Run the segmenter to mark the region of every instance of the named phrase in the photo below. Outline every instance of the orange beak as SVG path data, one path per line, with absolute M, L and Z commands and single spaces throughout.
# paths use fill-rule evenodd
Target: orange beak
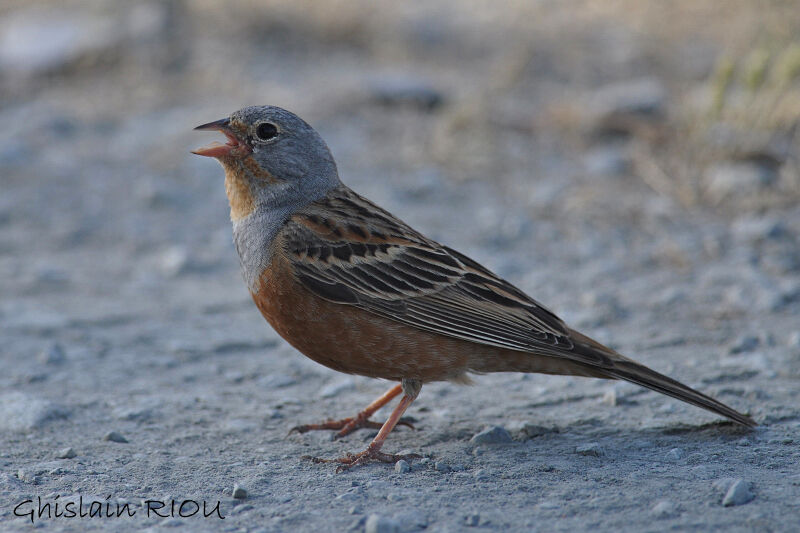
M 238 154 L 251 152 L 250 147 L 241 141 L 234 135 L 229 126 L 229 119 L 226 118 L 198 126 L 193 130 L 208 131 L 220 131 L 228 138 L 228 143 L 224 144 L 215 141 L 208 145 L 192 151 L 193 154 L 209 157 L 217 158 L 230 156 L 235 149 Z

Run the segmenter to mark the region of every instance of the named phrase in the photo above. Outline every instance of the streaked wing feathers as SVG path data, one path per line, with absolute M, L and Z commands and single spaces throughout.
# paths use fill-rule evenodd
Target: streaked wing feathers
M 588 364 L 606 367 L 609 363 L 601 354 L 575 349 L 567 328 L 557 316 L 513 286 L 466 256 L 426 238 L 385 211 L 344 187 L 293 215 L 282 231 L 284 245 L 300 282 L 315 294 L 330 301 L 354 306 L 387 318 L 428 331 L 473 342 L 510 349 L 568 358 Z

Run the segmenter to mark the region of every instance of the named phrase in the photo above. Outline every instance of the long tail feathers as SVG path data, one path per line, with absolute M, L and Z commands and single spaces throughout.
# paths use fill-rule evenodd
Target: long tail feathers
M 594 340 L 573 330 L 570 335 L 582 348 L 600 352 L 608 357 L 612 363 L 611 368 L 604 368 L 601 372 L 609 377 L 625 380 L 708 410 L 748 427 L 756 427 L 757 423 L 753 419 L 714 399 L 677 381 L 636 362 L 624 357 Z
M 754 427 L 758 424 L 751 418 L 716 400 L 677 381 L 632 361 L 615 361 L 615 369 L 607 372 L 610 376 L 628 381 L 678 399 L 713 412 L 728 418 L 740 424 L 750 427 Z

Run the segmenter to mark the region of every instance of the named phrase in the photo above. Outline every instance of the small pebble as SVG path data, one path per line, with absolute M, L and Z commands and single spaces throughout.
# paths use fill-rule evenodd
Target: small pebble
M 238 484 L 235 484 L 232 492 L 232 496 L 233 498 L 242 500 L 247 498 L 248 494 L 246 490 Z
M 371 514 L 367 519 L 365 525 L 365 533 L 398 533 L 400 530 L 400 524 L 396 520 L 375 514 Z
M 493 427 L 487 428 L 476 434 L 471 438 L 470 442 L 474 444 L 492 444 L 507 443 L 512 441 L 512 437 L 505 428 L 498 426 Z
M 682 449 L 678 448 L 674 448 L 670 450 L 669 450 L 665 456 L 666 459 L 670 461 L 676 461 L 680 460 L 683 456 L 683 452 Z
M 109 441 L 119 443 L 128 443 L 128 441 L 120 432 L 112 431 L 103 436 L 103 441 Z
M 750 482 L 740 479 L 738 479 L 730 486 L 721 504 L 725 507 L 736 506 L 745 504 L 753 500 L 756 497 L 752 491 L 752 485 Z
M 660 518 L 664 518 L 669 517 L 675 515 L 677 510 L 675 504 L 668 500 L 661 500 L 652 507 L 651 512 L 654 516 Z
M 594 442 L 586 444 L 577 446 L 575 450 L 575 453 L 586 456 L 600 457 L 600 456 L 604 455 L 604 451 L 598 443 Z
M 397 473 L 406 473 L 410 471 L 410 466 L 408 462 L 404 460 L 401 459 L 396 462 L 394 468 Z
M 604 394 L 602 400 L 603 403 L 610 406 L 617 406 L 618 401 L 617 398 L 616 390 L 610 387 Z
M 68 447 L 60 450 L 55 454 L 55 458 L 67 459 L 76 458 L 77 454 L 72 447 Z

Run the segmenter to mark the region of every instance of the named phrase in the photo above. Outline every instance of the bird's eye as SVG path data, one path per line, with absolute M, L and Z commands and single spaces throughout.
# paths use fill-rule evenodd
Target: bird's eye
M 256 135 L 260 140 L 265 141 L 273 139 L 278 133 L 278 129 L 274 124 L 267 122 L 263 122 L 257 126 L 256 131 Z

